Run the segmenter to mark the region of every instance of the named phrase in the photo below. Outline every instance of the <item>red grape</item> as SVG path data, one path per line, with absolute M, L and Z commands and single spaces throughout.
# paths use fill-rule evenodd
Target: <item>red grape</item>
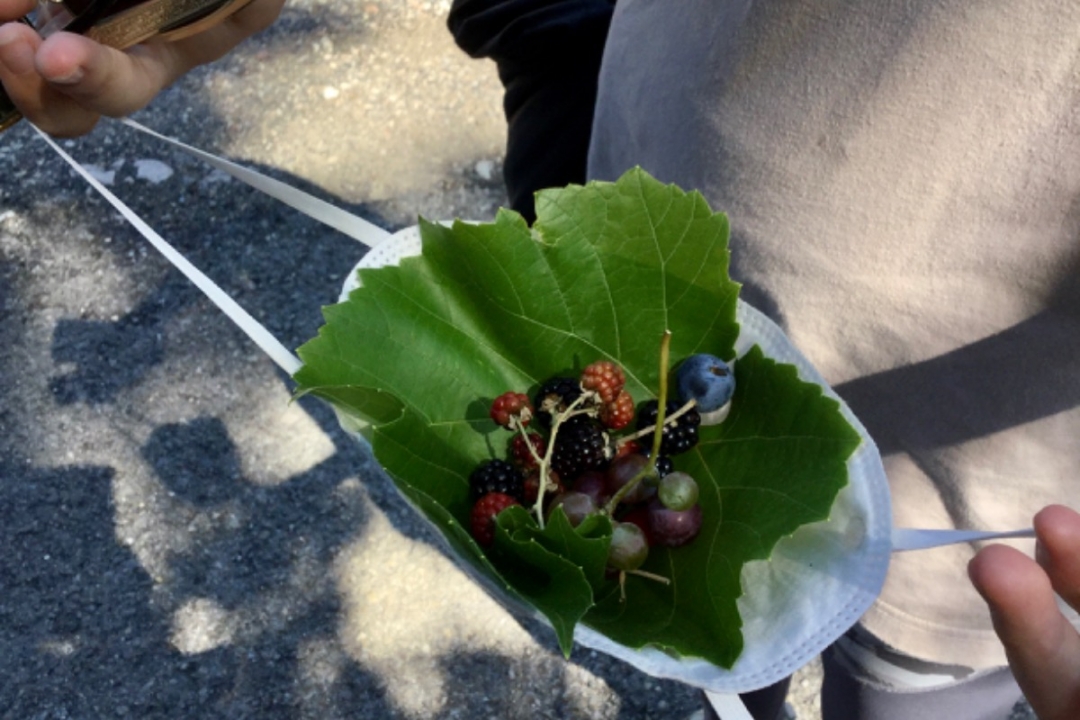
M 637 570 L 645 561 L 648 554 L 648 545 L 646 541 L 644 532 L 636 525 L 632 523 L 616 523 L 613 527 L 607 562 L 609 566 L 621 571 Z
M 639 453 L 616 458 L 607 469 L 607 492 L 613 496 L 622 488 L 637 476 L 648 464 L 648 459 Z M 649 483 L 647 478 L 639 482 L 635 488 L 622 498 L 622 502 L 630 504 L 646 501 L 656 493 L 656 486 Z
M 549 517 L 556 507 L 562 507 L 571 525 L 576 528 L 588 516 L 597 512 L 598 508 L 596 503 L 590 496 L 580 492 L 569 491 L 560 495 L 553 501 L 548 513 Z
M 702 513 L 700 505 L 695 505 L 688 510 L 680 511 L 668 509 L 657 499 L 653 499 L 648 507 L 651 536 L 657 545 L 668 547 L 676 547 L 686 544 L 695 538 L 700 530 L 702 519 Z
M 606 480 L 604 473 L 597 471 L 587 471 L 578 477 L 573 483 L 572 490 L 592 497 L 597 506 L 601 506 L 607 501 Z
M 688 474 L 678 471 L 674 471 L 664 476 L 660 481 L 658 491 L 658 497 L 665 507 L 671 510 L 682 511 L 691 509 L 697 502 L 699 491 L 696 481 Z

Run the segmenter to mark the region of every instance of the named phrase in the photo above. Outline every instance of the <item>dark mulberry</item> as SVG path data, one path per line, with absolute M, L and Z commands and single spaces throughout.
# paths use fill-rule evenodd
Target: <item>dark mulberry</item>
M 498 459 L 492 459 L 483 462 L 470 475 L 470 487 L 474 501 L 490 493 L 502 493 L 510 496 L 520 502 L 524 501 L 524 476 L 520 471 L 508 462 Z
M 698 443 L 698 430 L 701 420 L 700 415 L 696 409 L 692 408 L 678 417 L 672 425 L 666 422 L 662 432 L 662 438 L 660 451 L 662 455 L 675 455 L 688 451 Z M 638 414 L 637 427 L 640 430 L 656 425 L 658 402 L 653 399 L 643 404 Z M 666 404 L 665 418 L 670 418 L 681 407 L 678 402 L 669 400 Z
M 604 467 L 610 460 L 613 453 L 608 436 L 598 422 L 586 416 L 576 416 L 559 425 L 557 432 L 551 461 L 553 470 L 562 478 L 563 482 L 571 482 L 584 472 Z
M 540 425 L 546 429 L 551 427 L 553 415 L 564 411 L 582 395 L 583 391 L 578 380 L 573 378 L 556 377 L 546 381 L 541 385 L 534 398 L 533 405 L 536 418 Z

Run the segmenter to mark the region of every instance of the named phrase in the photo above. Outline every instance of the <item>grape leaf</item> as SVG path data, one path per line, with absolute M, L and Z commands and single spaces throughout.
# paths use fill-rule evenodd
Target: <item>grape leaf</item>
M 679 469 L 698 479 L 702 492 L 700 502 L 705 520 L 700 534 L 691 544 L 675 550 L 652 549 L 644 569 L 673 579 L 670 588 L 645 579 L 630 578 L 624 603 L 609 593 L 585 619 L 586 623 L 625 645 L 641 647 L 641 637 L 676 654 L 707 657 L 723 667 L 731 667 L 741 651 L 741 622 L 736 603 L 740 569 L 749 560 L 766 559 L 777 541 L 808 521 L 826 519 L 828 506 L 822 511 L 823 499 L 840 490 L 846 477 L 845 460 L 859 444 L 859 437 L 840 414 L 838 402 L 822 395 L 821 387 L 798 380 L 794 367 L 769 360 L 756 345 L 735 363 L 736 389 L 730 416 L 723 424 L 701 428 L 699 446 L 678 459 Z
M 670 585 L 631 576 L 622 602 L 616 584 L 596 576 L 596 551 L 609 537 L 605 528 L 570 534 L 527 529 L 520 515 L 501 516 L 497 547 L 486 556 L 467 534 L 470 508 L 468 475 L 482 459 L 505 456 L 509 435 L 487 416 L 491 399 L 508 390 L 530 393 L 549 377 L 574 373 L 594 360 L 609 359 L 623 365 L 635 403 L 654 397 L 659 386 L 659 344 L 665 330 L 670 330 L 673 359 L 702 351 L 732 359 L 739 330 L 735 315 L 739 286 L 728 276 L 727 217 L 711 210 L 700 195 L 659 183 L 641 170 L 632 170 L 617 181 L 543 191 L 536 200 L 538 219 L 531 230 L 518 214 L 501 210 L 492 224 L 443 226 L 420 221 L 424 252 L 393 267 L 361 270 L 362 286 L 345 302 L 325 309 L 319 336 L 298 349 L 304 365 L 295 377 L 299 392 L 312 392 L 364 423 L 375 455 L 400 488 L 442 529 L 461 556 L 516 595 L 528 599 L 549 617 L 565 650 L 573 623 L 580 619 L 629 647 L 654 644 L 678 655 L 698 656 L 729 668 L 743 647 L 737 608 L 741 567 L 750 559 L 767 558 L 777 541 L 803 524 L 826 518 L 835 496 L 846 481 L 846 460 L 860 440 L 818 386 L 797 379 L 794 368 L 771 361 L 755 349 L 736 362 L 737 389 L 731 417 L 721 425 L 703 428 L 701 445 L 676 460 L 677 467 L 694 475 L 702 486 L 703 533 L 686 548 L 653 551 L 645 569 L 670 579 Z M 552 573 L 593 594 L 555 592 L 543 579 Z M 550 564 L 538 581 L 509 560 Z
M 594 604 L 594 587 L 602 585 L 611 531 L 610 521 L 606 517 L 596 516 L 589 518 L 577 528 L 572 527 L 562 509 L 556 509 L 542 530 L 524 507 L 515 506 L 500 514 L 495 546 L 488 554 L 500 574 L 514 590 L 547 616 L 554 629 L 561 648 L 567 657 L 571 653 L 574 627 Z

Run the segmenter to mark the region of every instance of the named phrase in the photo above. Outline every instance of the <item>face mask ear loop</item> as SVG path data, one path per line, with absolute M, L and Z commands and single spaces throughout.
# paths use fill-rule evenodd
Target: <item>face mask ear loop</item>
M 353 238 L 370 249 L 390 237 L 390 233 L 375 225 L 316 197 L 260 173 L 160 134 L 125 117 L 120 122 L 138 131 L 168 143 L 310 217 Z
M 1024 529 L 1008 531 L 937 530 L 902 528 L 894 528 L 892 532 L 892 552 L 901 552 L 928 549 L 954 544 L 977 542 L 999 539 L 1034 538 L 1036 532 L 1032 529 Z
M 753 717 L 746 708 L 739 695 L 735 694 L 722 694 L 710 692 L 705 692 L 706 697 L 712 706 L 718 717 L 722 720 L 754 720 Z
M 301 361 L 226 293 L 203 273 L 195 267 L 128 207 L 108 190 L 63 150 L 46 134 L 34 126 L 36 131 L 53 149 L 61 157 L 101 195 L 172 264 L 194 284 L 235 324 L 286 373 L 292 377 L 302 366 Z

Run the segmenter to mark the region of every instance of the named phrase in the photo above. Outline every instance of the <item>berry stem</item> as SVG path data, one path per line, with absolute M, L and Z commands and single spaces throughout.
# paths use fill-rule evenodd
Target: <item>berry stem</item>
M 583 393 L 563 411 L 552 415 L 551 431 L 544 457 L 539 460 L 539 483 L 537 499 L 533 507 L 533 512 L 536 517 L 539 528 L 543 530 L 545 526 L 543 514 L 543 505 L 549 481 L 550 463 L 553 455 L 557 433 L 561 424 L 574 415 L 581 414 L 585 411 L 579 411 L 578 407 L 583 404 L 590 395 L 589 393 Z M 531 447 L 531 443 L 527 443 L 532 451 Z
M 667 585 L 671 585 L 671 581 L 669 578 L 653 573 L 639 569 L 625 571 L 625 572 Z
M 674 426 L 677 420 L 691 410 L 697 405 L 696 400 L 691 399 L 671 414 L 664 419 L 664 424 Z M 629 442 L 654 433 L 656 428 L 659 423 L 648 426 L 632 434 L 620 437 L 617 443 L 617 448 Z
M 665 417 L 668 389 L 668 369 L 670 354 L 670 343 L 671 331 L 666 329 L 661 341 L 659 371 L 659 392 L 656 423 L 654 430 L 649 469 L 655 471 L 655 464 L 662 442 L 662 434 Z
M 630 574 L 638 576 L 667 585 L 671 585 L 671 580 L 666 577 L 646 571 L 637 569 L 633 570 L 623 570 L 619 571 L 620 603 L 625 603 L 626 599 L 626 577 Z
M 656 462 L 661 447 L 668 389 L 668 369 L 670 357 L 670 346 L 671 330 L 665 330 L 661 340 L 659 367 L 659 392 L 656 424 L 652 427 L 653 437 L 652 448 L 647 465 L 612 496 L 604 509 L 605 514 L 612 515 L 620 502 L 646 478 L 656 476 Z
M 534 460 L 538 466 L 541 466 L 543 462 L 543 458 L 537 452 L 530 439 L 527 432 L 526 427 L 515 418 L 511 420 L 514 429 L 521 435 L 525 442 L 526 447 Z

